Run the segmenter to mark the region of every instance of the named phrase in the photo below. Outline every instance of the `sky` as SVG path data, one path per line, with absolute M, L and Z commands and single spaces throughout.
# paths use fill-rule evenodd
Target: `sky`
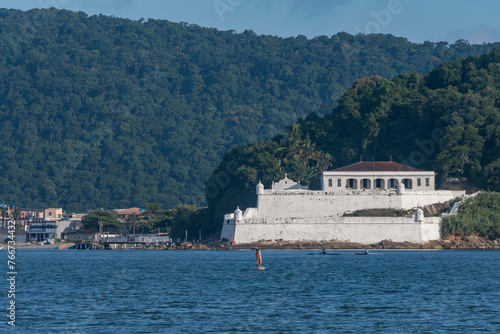
M 48 8 L 52 7 L 84 12 L 90 15 L 101 14 L 133 19 L 164 19 L 175 22 L 185 22 L 225 30 L 234 30 L 239 33 L 251 28 L 255 33 L 284 37 L 302 35 L 312 38 L 323 35 L 329 37 L 343 31 L 352 34 L 363 33 L 380 33 L 403 37 L 416 43 L 446 41 L 452 43 L 462 38 L 473 44 L 500 41 L 500 0 L 467 1 L 463 0 L 0 0 L 0 7 L 27 10 L 34 8 Z

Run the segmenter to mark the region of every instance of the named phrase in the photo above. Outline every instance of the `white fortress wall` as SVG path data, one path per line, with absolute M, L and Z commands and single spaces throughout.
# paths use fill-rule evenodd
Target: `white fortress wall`
M 263 240 L 310 241 L 332 240 L 365 243 L 375 243 L 387 239 L 399 242 L 405 241 L 418 243 L 441 239 L 440 217 L 424 217 L 422 209 L 418 209 L 413 217 L 342 217 L 345 212 L 367 209 L 396 209 L 411 210 L 438 203 L 442 203 L 465 196 L 465 191 L 435 191 L 434 172 L 418 170 L 393 162 L 373 162 L 359 162 L 349 166 L 332 171 L 324 172 L 321 180 L 323 190 L 312 191 L 285 176 L 282 180 L 273 183 L 271 189 L 265 189 L 261 182 L 256 186 L 257 200 L 257 208 L 247 208 L 244 213 L 238 208 L 232 213 L 225 215 L 221 239 L 233 240 L 239 243 L 255 242 Z
M 441 218 L 439 217 L 427 217 L 421 225 L 421 233 L 423 242 L 434 240 L 438 240 L 442 238 L 441 227 L 440 228 Z
M 399 217 L 395 218 L 389 217 L 326 217 L 309 219 L 299 218 L 257 218 L 245 219 L 240 223 L 234 224 L 234 220 L 224 226 L 223 230 L 229 231 L 233 228 L 235 241 L 239 243 L 249 243 L 263 240 L 306 241 L 312 241 L 329 240 L 364 243 L 376 243 L 386 239 L 398 242 L 408 241 L 418 243 L 439 239 L 440 233 L 439 218 L 424 218 L 423 223 L 415 222 L 414 218 Z
M 400 204 L 400 200 L 395 193 L 384 195 L 376 195 L 334 194 L 320 191 L 294 192 L 288 191 L 283 192 L 267 193 L 258 196 L 258 217 L 324 217 L 341 215 L 345 212 L 361 209 L 376 208 L 399 208 Z
M 457 198 L 465 196 L 465 191 L 439 190 L 440 191 L 422 192 L 411 192 L 405 191 L 405 193 L 401 195 L 401 204 L 402 208 L 407 209 L 415 208 L 438 203 L 443 203 Z
M 223 239 L 232 240 L 232 232 L 234 236 L 234 225 L 235 227 L 234 220 L 234 213 L 232 213 L 224 215 L 224 220 L 223 227 L 221 233 L 220 239 L 222 240 Z
M 343 215 L 345 212 L 366 209 L 383 209 L 387 208 L 398 209 L 411 209 L 437 203 L 445 202 L 464 195 L 464 191 L 441 191 L 405 193 L 399 196 L 394 192 L 365 192 L 361 191 L 357 192 L 333 193 L 321 191 L 285 191 L 279 192 L 265 189 L 264 193 L 258 196 L 258 205 L 257 212 L 252 214 L 253 217 L 325 217 Z

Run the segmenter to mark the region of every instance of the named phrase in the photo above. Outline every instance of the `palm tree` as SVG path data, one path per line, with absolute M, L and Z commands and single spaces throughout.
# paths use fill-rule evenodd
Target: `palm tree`
M 0 210 L 2 218 L 2 226 L 5 227 L 5 223 L 4 221 L 6 216 L 7 210 L 5 207 L 1 207 L 3 208 L 0 208 Z
M 317 162 L 317 167 L 319 172 L 322 172 L 326 170 L 332 165 L 332 161 L 334 161 L 333 157 L 330 154 L 326 153 L 326 154 L 320 151 L 320 156 Z
M 157 203 L 147 203 L 146 206 L 146 212 L 145 212 L 149 220 L 157 215 L 161 209 L 159 204 Z
M 19 217 L 21 213 L 20 209 L 17 207 L 16 207 L 13 212 L 13 217 L 16 222 Z
M 132 223 L 133 225 L 132 235 L 133 234 L 135 234 L 135 231 L 136 225 L 139 219 L 138 215 L 134 213 L 134 214 L 129 215 L 126 220 L 128 223 Z
M 17 220 L 19 219 L 21 212 L 19 208 L 17 206 L 14 210 L 12 216 L 13 214 L 14 222 L 14 226 L 18 227 L 17 226 Z
M 310 161 L 318 161 L 318 169 L 326 170 L 331 164 L 332 158 L 329 154 L 325 154 L 321 151 L 317 150 L 316 145 L 310 138 L 308 134 L 303 140 L 300 130 L 299 125 L 295 124 L 288 134 L 286 139 L 282 143 L 282 147 L 280 148 L 281 154 L 281 160 L 284 165 L 288 165 L 293 159 L 297 159 L 302 162 L 303 167 L 306 168 Z
M 300 147 L 302 144 L 302 134 L 300 130 L 300 125 L 294 124 L 288 133 L 286 138 L 282 141 L 280 149 L 281 157 L 281 161 L 287 166 L 295 156 L 300 149 Z

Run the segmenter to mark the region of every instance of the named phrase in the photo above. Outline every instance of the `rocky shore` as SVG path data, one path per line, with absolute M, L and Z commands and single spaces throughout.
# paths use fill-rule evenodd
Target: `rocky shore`
M 496 240 L 487 240 L 477 237 L 465 237 L 461 238 L 455 237 L 429 242 L 421 244 L 406 242 L 394 242 L 387 240 L 372 244 L 365 244 L 346 242 L 325 241 L 321 242 L 271 242 L 271 241 L 230 245 L 214 241 L 200 244 L 192 243 L 184 243 L 167 249 L 171 250 L 175 249 L 182 250 L 205 250 L 209 249 L 216 250 L 245 250 L 258 248 L 263 249 L 290 250 L 323 249 L 349 250 L 356 249 L 419 249 L 438 250 L 442 249 L 447 250 L 496 250 L 500 249 L 500 239 Z
M 193 243 L 187 242 L 177 245 L 169 247 L 151 245 L 150 247 L 142 249 L 157 250 L 246 250 L 259 248 L 264 250 L 268 249 L 281 250 L 292 250 L 325 249 L 329 250 L 333 249 L 337 250 L 376 249 L 391 249 L 408 250 L 412 249 L 433 250 L 496 250 L 500 249 L 500 239 L 496 240 L 487 240 L 477 237 L 450 237 L 452 238 L 428 242 L 422 244 L 406 242 L 394 242 L 387 240 L 372 244 L 365 244 L 346 242 L 325 241 L 321 242 L 275 242 L 269 241 L 229 245 L 228 243 L 222 243 L 217 240 L 212 240 L 202 243 Z M 26 249 L 52 249 L 56 246 L 65 245 L 69 247 L 73 245 L 72 243 L 64 244 L 50 245 L 26 244 L 18 243 L 15 248 Z
M 16 242 L 15 246 L 13 246 L 17 249 L 53 249 L 57 246 L 67 246 L 67 249 L 68 248 L 74 245 L 74 243 L 66 243 L 62 242 L 62 243 L 49 244 L 41 245 L 37 243 L 22 243 Z M 4 248 L 7 249 L 8 245 L 9 244 L 3 244 Z

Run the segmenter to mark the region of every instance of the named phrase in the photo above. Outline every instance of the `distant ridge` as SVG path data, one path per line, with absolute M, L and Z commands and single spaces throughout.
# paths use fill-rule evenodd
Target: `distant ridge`
M 0 183 L 2 201 L 24 207 L 62 207 L 71 211 L 86 211 L 93 208 L 110 208 L 144 207 L 147 202 L 158 202 L 165 208 L 186 204 L 206 205 L 203 188 L 213 169 L 227 150 L 234 146 L 268 138 L 283 132 L 284 128 L 314 111 L 320 115 L 327 114 L 356 79 L 377 75 L 387 79 L 402 73 L 426 73 L 445 61 L 490 51 L 493 45 L 470 45 L 462 40 L 450 45 L 446 42 L 415 44 L 390 35 L 353 36 L 345 33 L 308 39 L 303 36 L 284 38 L 257 35 L 249 30 L 241 34 L 162 20 L 137 21 L 56 9 L 23 11 L 0 9 Z M 227 182 L 221 177 L 218 181 L 222 186 Z
M 441 64 L 438 68 L 423 76 L 415 72 L 398 75 L 391 79 L 375 78 L 354 82 L 351 88 L 339 99 L 339 103 L 331 112 L 322 116 L 313 113 L 293 124 L 286 135 L 272 140 L 234 148 L 227 153 L 212 174 L 207 190 L 217 184 L 217 178 L 225 170 L 236 170 L 241 172 L 229 180 L 222 190 L 211 198 L 207 196 L 214 227 L 221 222 L 217 219 L 238 205 L 243 211 L 248 207 L 255 207 L 255 184 L 260 181 L 267 187 L 285 173 L 293 180 L 297 180 L 313 189 L 320 189 L 319 179 L 322 171 L 332 168 L 336 171 L 375 171 L 420 170 L 435 171 L 438 188 L 456 189 L 500 191 L 500 46 L 496 46 L 489 53 L 479 56 L 472 56 Z M 372 157 L 378 161 L 358 161 L 361 156 Z M 382 161 L 384 157 L 391 157 L 389 161 Z

